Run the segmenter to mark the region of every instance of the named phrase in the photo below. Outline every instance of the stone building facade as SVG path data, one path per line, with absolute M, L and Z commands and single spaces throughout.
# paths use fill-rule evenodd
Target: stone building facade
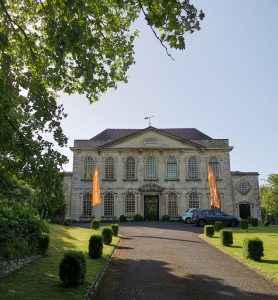
M 67 205 L 67 215 L 74 220 L 89 220 L 94 217 L 99 218 L 110 219 L 124 215 L 131 218 L 136 214 L 140 214 L 147 220 L 159 220 L 165 213 L 174 219 L 178 217 L 190 207 L 210 208 L 210 196 L 207 175 L 208 164 L 212 166 L 216 175 L 222 211 L 243 217 L 251 216 L 261 218 L 258 177 L 258 172 L 232 172 L 230 168 L 230 153 L 233 148 L 229 144 L 228 139 L 214 139 L 193 128 L 163 129 L 149 127 L 144 129 L 107 129 L 89 140 L 74 140 L 74 146 L 70 148 L 73 152 L 73 172 L 65 173 L 64 187 Z M 102 201 L 101 207 L 93 208 L 91 203 L 92 173 L 96 166 L 99 170 Z

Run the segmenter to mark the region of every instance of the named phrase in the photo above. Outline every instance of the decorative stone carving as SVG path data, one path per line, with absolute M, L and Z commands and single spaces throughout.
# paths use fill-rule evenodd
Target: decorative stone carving
M 139 189 L 140 192 L 161 192 L 165 189 L 164 188 L 155 183 L 151 183 L 153 182 L 142 185 Z
M 236 187 L 236 189 L 240 194 L 244 195 L 248 194 L 248 193 L 251 189 L 252 187 L 250 183 L 244 180 L 241 180 L 241 181 L 237 183 L 235 187 Z

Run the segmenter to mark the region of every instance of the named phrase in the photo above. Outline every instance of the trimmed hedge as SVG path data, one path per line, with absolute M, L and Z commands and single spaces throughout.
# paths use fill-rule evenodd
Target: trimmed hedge
M 248 219 L 247 220 L 250 225 L 251 223 L 252 217 L 250 216 L 246 218 Z
M 71 219 L 69 218 L 65 218 L 63 224 L 66 226 L 70 226 L 71 222 Z
M 37 251 L 39 254 L 43 254 L 47 251 L 49 244 L 49 238 L 48 234 L 44 233 L 39 237 L 38 241 L 37 250 Z
M 108 245 L 112 242 L 113 232 L 111 227 L 109 226 L 105 226 L 107 227 L 103 227 L 102 232 L 103 243 L 106 245 Z
M 258 226 L 258 219 L 256 218 L 252 218 L 250 224 L 251 222 L 251 226 L 256 227 Z
M 248 220 L 244 219 L 241 219 L 239 224 L 241 229 L 248 229 L 249 224 L 248 226 Z
M 109 226 L 111 226 L 113 233 L 114 236 L 118 236 L 119 225 L 117 224 L 112 224 Z
M 64 256 L 64 257 L 61 261 L 59 267 L 59 277 L 60 279 L 66 287 L 72 287 L 77 286 L 82 283 L 83 283 L 85 277 L 86 271 L 86 262 L 85 257 L 83 253 L 79 251 L 67 251 Z
M 168 215 L 163 215 L 162 217 L 162 221 L 169 221 L 170 220 L 170 216 Z
M 260 261 L 262 256 L 264 256 L 263 251 L 263 242 L 257 237 L 254 237 L 250 238 L 245 238 L 244 242 L 243 243 L 243 253 L 244 257 L 249 258 L 256 261 Z
M 119 218 L 119 221 L 122 222 L 126 222 L 127 221 L 127 217 L 125 215 L 121 215 Z
M 91 224 L 91 226 L 94 230 L 98 230 L 100 227 L 100 220 L 93 220 Z
M 101 257 L 103 253 L 103 239 L 101 235 L 93 235 L 90 237 L 89 244 L 89 256 L 94 259 L 97 258 Z
M 218 232 L 223 229 L 224 225 L 222 221 L 216 221 L 214 225 L 215 232 L 216 231 Z
M 136 221 L 144 221 L 144 217 L 139 214 L 135 214 L 133 218 L 135 222 Z
M 214 234 L 214 226 L 212 225 L 205 225 L 204 228 L 204 232 L 207 237 L 212 237 Z
M 220 231 L 220 237 L 222 245 L 227 246 L 232 245 L 233 243 L 233 232 L 231 230 L 227 229 L 224 229 Z

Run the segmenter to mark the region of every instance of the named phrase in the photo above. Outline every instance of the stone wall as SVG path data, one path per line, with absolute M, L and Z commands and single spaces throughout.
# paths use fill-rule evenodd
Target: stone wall
M 21 268 L 35 261 L 39 258 L 40 258 L 40 255 L 35 255 L 37 256 L 31 256 L 23 258 L 15 259 L 1 259 L 0 262 L 0 278 L 5 276 L 11 273 L 16 270 Z

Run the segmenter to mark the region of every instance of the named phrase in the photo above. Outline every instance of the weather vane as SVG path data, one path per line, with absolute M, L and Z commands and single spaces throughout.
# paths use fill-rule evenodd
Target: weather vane
M 149 121 L 149 126 L 151 126 L 151 118 L 155 117 L 153 116 L 148 116 L 143 119 L 148 119 Z

